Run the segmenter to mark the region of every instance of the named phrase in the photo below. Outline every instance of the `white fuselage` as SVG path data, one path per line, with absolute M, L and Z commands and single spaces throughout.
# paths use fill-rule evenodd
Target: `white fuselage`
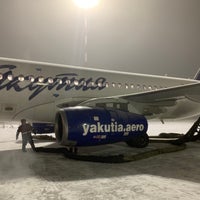
M 148 75 L 120 72 L 101 70 L 88 69 L 79 67 L 56 65 L 45 63 L 38 63 L 27 61 L 8 60 L 0 58 L 0 69 L 0 121 L 9 120 L 18 120 L 22 118 L 25 118 L 37 121 L 44 121 L 53 122 L 55 117 L 56 112 L 60 106 L 70 106 L 77 105 L 82 102 L 92 98 L 96 98 L 103 97 L 120 95 L 146 92 L 156 90 L 198 82 L 198 81 L 186 79 Z

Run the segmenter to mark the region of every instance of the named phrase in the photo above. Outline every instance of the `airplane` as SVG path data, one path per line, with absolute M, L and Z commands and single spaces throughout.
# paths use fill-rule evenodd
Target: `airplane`
M 98 145 L 124 141 L 130 146 L 139 148 L 148 146 L 149 138 L 147 134 L 148 128 L 148 123 L 150 119 L 157 118 L 163 122 L 165 119 L 184 118 L 199 116 L 200 110 L 200 69 L 193 79 L 176 78 L 165 76 L 149 75 L 134 73 L 106 70 L 64 65 L 24 60 L 0 57 L 0 121 L 17 121 L 23 118 L 30 120 L 36 132 L 41 133 L 55 132 L 57 141 L 60 145 L 64 145 L 72 147 Z

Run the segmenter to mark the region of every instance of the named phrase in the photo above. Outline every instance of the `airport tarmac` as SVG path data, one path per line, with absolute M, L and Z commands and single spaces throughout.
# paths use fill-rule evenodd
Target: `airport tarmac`
M 21 152 L 21 141 L 15 142 L 15 135 L 16 129 L 12 128 L 0 128 L 0 200 L 21 200 L 25 199 L 34 200 L 38 199 L 43 200 L 62 200 L 66 199 L 89 200 L 113 200 L 117 199 L 157 200 L 177 199 L 186 200 L 198 200 L 200 196 L 200 142 L 187 143 L 187 149 L 180 151 L 166 154 L 162 154 L 145 159 L 126 163 L 114 164 L 90 162 L 68 159 L 61 154 L 33 153 L 29 145 L 27 147 L 29 148 L 27 153 Z M 52 145 L 52 142 L 41 141 L 35 143 L 36 147 Z M 118 148 L 117 143 L 112 147 Z

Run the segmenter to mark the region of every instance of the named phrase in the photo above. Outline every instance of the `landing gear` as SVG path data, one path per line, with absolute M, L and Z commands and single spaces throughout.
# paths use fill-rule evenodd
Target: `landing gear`
M 186 142 L 188 142 L 200 140 L 200 116 L 197 120 L 185 135 L 184 135 L 178 139 L 171 142 L 172 144 L 176 145 L 180 145 Z
M 148 146 L 149 142 L 149 138 L 147 134 L 145 133 L 146 134 L 141 134 L 137 136 L 136 136 L 133 138 L 127 141 L 126 142 L 128 146 L 133 147 L 139 148 L 143 148 L 147 146 Z
M 78 152 L 78 148 L 74 146 L 72 147 L 73 146 L 69 147 L 69 152 L 72 153 L 77 154 Z

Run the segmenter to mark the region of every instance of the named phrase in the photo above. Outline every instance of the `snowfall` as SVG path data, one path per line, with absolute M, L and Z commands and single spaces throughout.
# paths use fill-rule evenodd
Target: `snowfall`
M 66 199 L 75 200 L 113 200 L 117 199 L 134 200 L 171 200 L 175 199 L 188 200 L 200 200 L 200 141 L 188 143 L 186 149 L 176 152 L 158 155 L 141 160 L 123 163 L 101 163 L 75 160 L 64 157 L 62 154 L 42 153 L 34 153 L 27 144 L 28 151 L 24 154 L 21 150 L 21 137 L 17 142 L 15 139 L 16 127 L 8 125 L 0 128 L 0 200 L 56 200 L 62 200 Z M 181 122 L 179 123 L 171 122 L 164 125 L 155 122 L 149 129 L 149 135 L 156 135 L 162 132 L 178 132 L 185 133 L 192 123 Z M 38 147 L 42 147 L 54 145 L 54 143 L 45 141 L 38 141 L 34 144 Z M 114 144 L 116 152 L 119 144 Z M 106 146 L 101 146 L 102 150 L 105 150 Z M 130 151 L 136 151 L 133 147 Z M 149 144 L 150 147 L 154 144 Z

